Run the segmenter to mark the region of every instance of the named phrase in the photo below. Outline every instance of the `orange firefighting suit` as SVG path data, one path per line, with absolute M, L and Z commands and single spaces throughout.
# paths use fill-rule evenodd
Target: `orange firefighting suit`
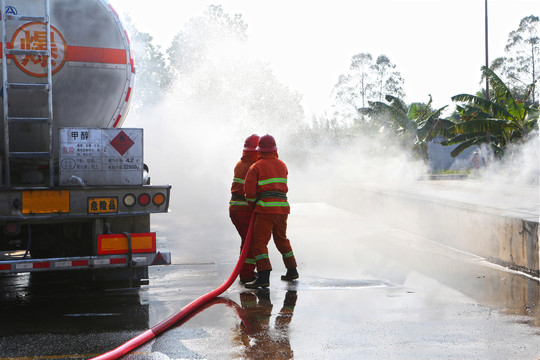
M 257 151 L 244 151 L 241 159 L 236 165 L 234 169 L 234 176 L 231 188 L 231 199 L 229 203 L 229 215 L 241 238 L 241 242 L 240 251 L 242 251 L 248 230 L 250 221 L 252 214 L 252 210 L 244 195 L 244 185 L 246 174 L 251 165 L 257 161 Z M 254 276 L 255 264 L 255 260 L 251 249 L 250 249 L 240 274 L 240 280 L 252 279 Z
M 259 160 L 251 166 L 246 176 L 244 189 L 247 200 L 254 208 L 256 215 L 253 233 L 252 248 L 258 271 L 273 270 L 269 259 L 267 246 L 272 235 L 277 249 L 282 255 L 286 269 L 298 267 L 292 249 L 286 234 L 287 220 L 290 209 L 286 194 L 288 192 L 287 181 L 288 170 L 284 162 L 278 159 L 277 152 L 270 153 L 259 153 Z

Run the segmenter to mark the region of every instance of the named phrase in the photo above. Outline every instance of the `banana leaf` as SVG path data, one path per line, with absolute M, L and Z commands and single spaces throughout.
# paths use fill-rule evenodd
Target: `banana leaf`
M 482 70 L 488 79 L 491 86 L 495 93 L 495 98 L 506 100 L 504 99 L 510 98 L 515 104 L 515 100 L 511 92 L 504 82 L 500 79 L 498 75 L 495 74 L 492 70 L 485 66 L 482 66 Z
M 441 119 L 439 117 L 441 113 L 447 106 L 444 106 L 431 114 L 417 131 L 418 138 L 422 140 L 426 138 L 429 134 L 433 135 L 433 132 L 436 130 L 435 127 L 439 128 L 446 125 L 452 126 L 455 124 L 447 120 Z
M 462 153 L 465 150 L 471 146 L 475 145 L 479 145 L 486 142 L 486 137 L 485 135 L 483 136 L 478 136 L 469 140 L 460 143 L 455 149 L 451 151 L 450 156 L 455 157 Z M 494 147 L 499 148 L 496 144 L 492 143 L 490 143 L 490 145 L 493 149 Z M 490 136 L 491 139 L 494 140 L 493 136 Z
M 445 146 L 457 144 L 473 139 L 477 139 L 481 142 L 485 141 L 486 139 L 486 134 L 485 134 L 464 133 L 466 134 L 460 134 L 448 139 L 441 142 L 441 145 Z M 497 142 L 498 138 L 490 133 L 490 142 Z
M 455 124 L 454 126 L 454 130 L 456 134 L 465 133 L 469 132 L 479 134 L 477 133 L 493 132 L 491 133 L 503 132 L 508 125 L 508 121 L 501 119 L 478 119 L 474 120 L 471 120 Z
M 524 126 L 525 129 L 527 129 L 527 132 L 534 131 L 532 130 L 538 129 L 538 119 L 533 119 L 525 121 Z
M 408 112 L 407 110 L 407 115 L 409 119 L 414 119 L 418 118 L 418 113 L 420 109 L 419 108 L 418 104 L 414 103 L 412 103 L 409 107 Z
M 390 95 L 386 95 L 385 98 L 385 100 L 389 102 L 391 105 L 393 107 L 406 114 L 408 110 L 406 105 L 402 100 L 397 97 Z
M 513 117 L 506 108 L 506 107 L 493 102 L 484 98 L 478 96 L 467 94 L 459 94 L 451 97 L 453 101 L 467 102 L 479 107 L 482 111 L 490 113 L 495 117 L 504 118 L 511 118 Z
M 391 118 L 393 120 L 401 127 L 407 131 L 411 132 L 416 134 L 416 124 L 412 120 L 408 118 L 406 114 L 398 109 L 385 103 L 376 101 L 377 102 L 368 102 L 373 109 L 375 113 L 384 113 L 388 114 Z
M 491 149 L 492 149 L 499 158 L 502 158 L 504 156 L 504 152 L 503 148 L 500 147 L 495 144 L 491 143 L 493 144 L 490 144 Z
M 471 146 L 475 145 L 479 143 L 479 139 L 475 138 L 461 143 L 456 148 L 451 151 L 450 155 L 453 157 L 455 157 L 462 153 L 465 150 Z

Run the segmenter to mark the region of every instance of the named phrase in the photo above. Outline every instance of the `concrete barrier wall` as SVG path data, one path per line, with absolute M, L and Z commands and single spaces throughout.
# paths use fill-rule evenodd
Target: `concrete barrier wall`
M 495 209 L 462 202 L 390 190 L 371 189 L 357 185 L 339 185 L 332 192 L 327 202 L 333 205 L 359 214 L 396 228 L 402 229 L 438 242 L 485 258 L 493 262 L 529 273 L 535 276 L 540 276 L 539 220 L 526 219 Z

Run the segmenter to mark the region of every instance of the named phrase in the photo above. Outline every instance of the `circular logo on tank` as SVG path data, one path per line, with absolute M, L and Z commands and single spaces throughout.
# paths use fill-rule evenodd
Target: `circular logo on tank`
M 32 22 L 23 25 L 16 30 L 12 38 L 11 45 L 11 49 L 24 50 L 47 50 L 47 37 L 46 26 L 44 23 Z M 47 57 L 42 55 L 25 54 L 23 55 L 12 55 L 12 58 L 16 65 L 24 72 L 32 76 L 39 77 L 43 77 L 47 76 Z M 61 34 L 55 27 L 51 26 L 50 37 L 51 58 L 52 72 L 53 74 L 60 70 L 64 64 L 66 58 L 67 46 L 64 38 Z

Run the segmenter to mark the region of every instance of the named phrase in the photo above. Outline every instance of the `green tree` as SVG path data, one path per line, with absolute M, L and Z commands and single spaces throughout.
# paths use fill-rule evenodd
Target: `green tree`
M 462 94 L 453 96 L 451 100 L 465 104 L 456 106 L 455 124 L 452 130 L 453 136 L 441 144 L 446 145 L 459 144 L 450 154 L 454 157 L 469 147 L 484 143 L 488 144 L 499 157 L 503 157 L 505 146 L 513 142 L 526 140 L 530 132 L 538 128 L 538 109 L 533 107 L 527 102 L 527 98 L 516 99 L 511 91 L 503 81 L 490 69 L 483 65 L 482 70 L 484 74 L 488 78 L 493 96 L 489 100 L 478 95 Z M 530 85 L 527 97 L 531 94 L 534 85 Z
M 404 82 L 399 72 L 395 70 L 396 66 L 390 60 L 386 55 L 381 55 L 377 57 L 375 63 L 370 67 L 375 74 L 376 84 L 374 87 L 374 98 L 380 101 L 384 99 L 385 95 L 392 95 L 401 98 L 405 96 L 402 86 Z
M 135 110 L 146 104 L 156 103 L 161 98 L 163 91 L 169 90 L 171 83 L 171 79 L 169 73 L 169 68 L 163 52 L 159 46 L 153 43 L 153 37 L 148 33 L 139 31 L 134 25 L 128 16 L 126 26 L 130 35 L 131 42 L 133 46 L 136 68 L 136 84 L 134 92 L 132 105 Z
M 394 65 L 387 56 L 383 55 L 378 56 L 374 62 L 372 54 L 367 53 L 360 53 L 352 56 L 349 72 L 339 76 L 337 84 L 333 87 L 334 105 L 334 112 L 336 117 L 343 119 L 348 122 L 363 122 L 362 112 L 358 110 L 368 106 L 368 102 L 376 100 L 382 101 L 385 95 L 390 95 L 403 98 L 405 94 L 402 88 L 404 81 Z
M 450 136 L 449 128 L 455 124 L 450 121 L 441 117 L 441 113 L 447 106 L 434 110 L 431 106 L 432 101 L 431 96 L 428 104 L 418 103 L 413 103 L 407 106 L 400 98 L 389 95 L 385 96 L 386 102 L 376 101 L 369 103 L 369 108 L 362 109 L 363 113 L 369 116 L 371 120 L 380 125 L 381 129 L 386 131 L 389 138 L 393 138 L 400 142 L 402 146 L 410 150 L 415 155 L 426 161 L 428 160 L 427 145 L 437 135 Z
M 539 94 L 540 94 L 538 87 L 530 89 L 531 84 L 535 85 L 538 80 L 538 64 L 540 56 L 539 17 L 531 15 L 521 19 L 521 20 L 518 28 L 509 34 L 505 51 L 506 56 L 494 59 L 491 65 L 492 70 L 500 72 L 500 73 L 514 93 L 518 94 L 522 97 L 526 97 L 527 93 L 531 91 L 530 102 L 538 107 Z

